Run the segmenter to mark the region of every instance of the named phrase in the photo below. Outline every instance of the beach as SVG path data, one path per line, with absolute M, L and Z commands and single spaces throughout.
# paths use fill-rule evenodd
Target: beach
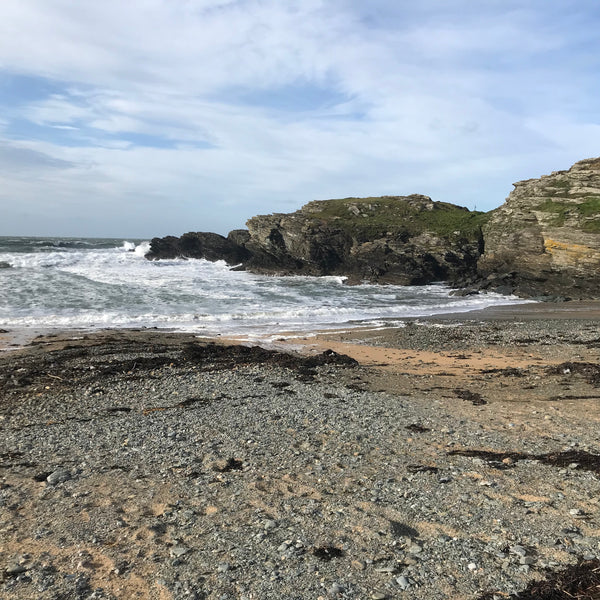
M 543 597 L 534 591 L 579 564 L 579 581 L 600 567 L 600 412 L 600 340 L 598 303 L 567 303 L 494 307 L 486 311 L 406 320 L 403 327 L 350 329 L 306 335 L 270 335 L 263 348 L 250 348 L 239 339 L 203 340 L 192 334 L 143 330 L 49 333 L 0 354 L 1 428 L 0 598 L 76 598 L 221 599 L 314 598 L 474 598 Z M 5 346 L 25 338 L 5 333 Z

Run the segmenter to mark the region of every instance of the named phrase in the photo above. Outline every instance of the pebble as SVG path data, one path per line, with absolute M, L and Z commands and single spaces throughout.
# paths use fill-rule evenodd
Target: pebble
M 27 569 L 23 564 L 17 563 L 9 563 L 6 568 L 5 571 L 6 574 L 12 576 L 18 575 L 27 571 Z
M 72 478 L 71 474 L 68 470 L 64 469 L 58 469 L 47 476 L 46 480 L 49 485 L 54 486 L 67 481 Z
M 344 586 L 338 583 L 333 583 L 329 589 L 329 593 L 332 595 L 337 595 L 343 593 L 345 590 Z
M 182 545 L 175 545 L 170 549 L 170 553 L 171 557 L 178 558 L 183 556 L 187 554 L 190 550 L 190 549 Z
M 295 369 L 240 363 L 227 368 L 228 383 L 210 362 L 180 361 L 179 349 L 173 352 L 173 366 L 153 366 L 154 376 L 139 363 L 132 378 L 125 375 L 138 356 L 156 361 L 162 358 L 160 345 L 125 347 L 125 354 L 100 346 L 91 357 L 73 352 L 74 378 L 96 376 L 110 368 L 114 374 L 102 382 L 103 393 L 85 396 L 59 367 L 43 366 L 65 380 L 40 403 L 36 392 L 15 390 L 10 411 L 3 411 L 3 442 L 15 456 L 2 459 L 16 465 L 0 475 L 0 506 L 10 517 L 0 521 L 0 539 L 25 541 L 33 556 L 0 566 L 0 598 L 67 597 L 80 577 L 90 576 L 90 588 L 81 598 L 106 597 L 132 577 L 151 587 L 160 576 L 164 595 L 183 600 L 207 598 L 329 598 L 438 600 L 449 589 L 462 598 L 476 598 L 478 589 L 500 590 L 507 596 L 523 590 L 547 568 L 559 571 L 567 562 L 598 557 L 600 537 L 592 527 L 579 531 L 579 517 L 597 521 L 597 478 L 580 467 L 561 476 L 555 466 L 520 459 L 515 469 L 494 469 L 488 461 L 449 454 L 452 449 L 479 449 L 535 455 L 564 451 L 575 429 L 551 429 L 552 437 L 530 435 L 510 403 L 499 402 L 486 413 L 462 405 L 460 415 L 444 389 L 432 388 L 427 398 L 419 394 L 423 381 L 403 374 L 399 394 L 351 389 L 356 373 L 318 367 L 310 383 L 298 381 Z M 115 560 L 110 583 L 105 584 L 93 573 L 103 555 Z M 581 449 L 596 453 L 597 430 L 577 429 Z M 243 459 L 243 469 L 211 470 L 216 456 Z M 409 443 L 402 423 L 426 423 L 431 430 L 426 436 L 413 434 Z M 411 474 L 407 465 L 435 465 L 441 474 Z M 561 417 L 570 426 L 580 417 L 561 402 Z M 445 344 L 455 344 L 447 335 L 462 334 L 446 328 L 434 331 Z M 494 480 L 501 494 L 477 485 L 476 472 L 481 480 Z M 286 380 L 297 394 L 282 393 L 271 384 Z M 89 548 L 92 558 L 66 554 L 69 548 Z M 38 547 L 58 549 L 45 558 L 30 539 L 43 536 Z M 512 386 L 505 375 L 493 374 L 488 378 Z M 327 548 L 340 551 L 329 557 L 314 551 Z M 0 367 L 0 389 L 3 375 L 15 366 Z M 517 426 L 512 432 L 505 424 L 513 417 Z M 542 508 L 535 516 L 525 517 L 525 511 Z M 98 389 L 100 384 L 86 382 L 87 389 Z M 513 325 L 498 326 L 498 336 Z M 189 399 L 201 400 L 173 408 Z M 52 567 L 43 572 L 42 560 Z M 110 411 L 115 406 L 131 410 Z

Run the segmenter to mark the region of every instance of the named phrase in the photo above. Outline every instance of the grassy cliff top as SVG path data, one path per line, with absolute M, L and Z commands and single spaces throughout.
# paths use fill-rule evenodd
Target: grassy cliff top
M 448 203 L 432 201 L 428 196 L 413 195 L 404 197 L 392 196 L 336 199 L 310 202 L 297 212 L 303 216 L 325 224 L 330 224 L 347 231 L 356 237 L 367 240 L 390 235 L 407 235 L 411 237 L 425 233 L 432 233 L 440 237 L 473 241 L 479 239 L 481 228 L 489 218 L 489 213 L 474 211 Z

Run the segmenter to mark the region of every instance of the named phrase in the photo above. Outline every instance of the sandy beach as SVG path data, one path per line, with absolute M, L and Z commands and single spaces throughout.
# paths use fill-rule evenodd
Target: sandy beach
M 0 353 L 0 478 L 0 598 L 146 598 L 150 599 L 385 598 L 594 598 L 573 592 L 592 590 L 600 563 L 600 411 L 600 339 L 598 303 L 568 303 L 501 307 L 482 312 L 407 321 L 404 327 L 372 330 L 360 329 L 276 338 L 266 350 L 220 340 L 215 344 L 188 334 L 149 331 L 62 332 L 35 338 L 25 346 Z M 27 341 L 22 332 L 2 334 L 5 347 Z M 542 596 L 551 587 L 571 595 Z M 564 583 L 570 577 L 579 590 Z

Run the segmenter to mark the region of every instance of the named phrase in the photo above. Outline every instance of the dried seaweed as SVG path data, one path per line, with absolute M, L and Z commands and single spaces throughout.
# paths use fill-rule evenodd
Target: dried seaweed
M 585 561 L 581 560 L 577 564 L 560 571 L 548 571 L 545 580 L 532 582 L 526 589 L 510 596 L 502 595 L 512 599 L 527 600 L 600 600 L 600 560 L 594 559 Z M 498 593 L 488 592 L 478 597 L 478 600 L 492 600 Z
M 575 374 L 582 375 L 585 379 L 587 383 L 596 387 L 600 387 L 600 365 L 584 362 L 566 362 L 546 368 L 548 372 L 546 373 L 556 375 L 570 375 Z
M 573 466 L 573 469 L 588 471 L 600 474 L 600 455 L 591 454 L 585 451 L 575 450 L 560 452 L 540 454 L 532 454 L 516 452 L 497 452 L 478 449 L 451 450 L 448 455 L 457 455 L 483 459 L 491 465 L 497 468 L 506 468 L 506 465 L 502 462 L 508 459 L 512 461 L 529 460 L 536 460 L 544 464 L 557 467 L 562 467 Z
M 423 433 L 431 431 L 432 430 L 428 428 L 421 425 L 417 423 L 413 423 L 405 427 L 406 430 L 417 433 Z
M 453 390 L 455 394 L 458 398 L 472 402 L 473 405 L 484 405 L 488 402 L 478 393 L 468 390 L 458 389 Z

